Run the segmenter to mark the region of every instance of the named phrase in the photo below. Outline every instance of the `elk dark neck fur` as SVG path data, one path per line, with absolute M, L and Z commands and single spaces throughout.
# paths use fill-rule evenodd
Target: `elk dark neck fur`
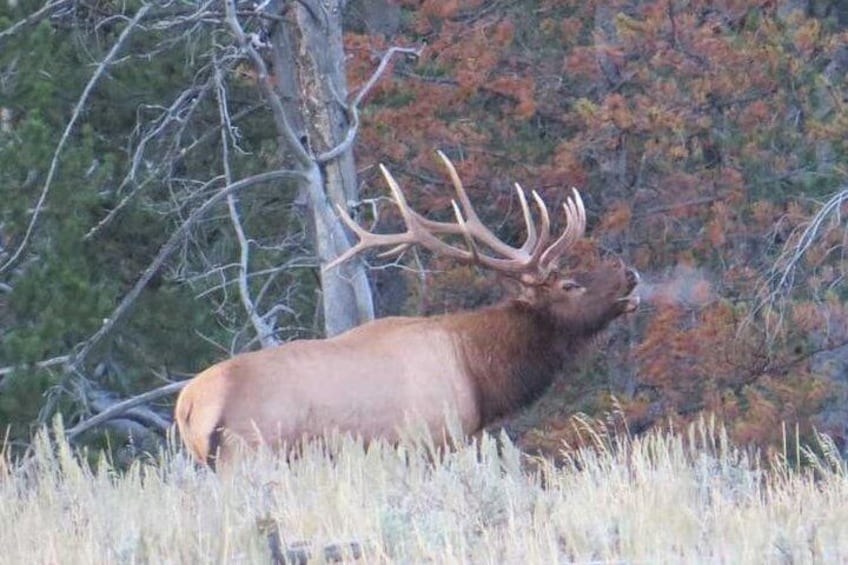
M 545 311 L 523 301 L 511 300 L 500 304 L 477 311 L 448 316 L 449 326 L 454 332 L 456 343 L 467 373 L 475 385 L 482 426 L 531 403 L 544 393 L 567 362 L 573 359 L 588 338 L 562 327 Z

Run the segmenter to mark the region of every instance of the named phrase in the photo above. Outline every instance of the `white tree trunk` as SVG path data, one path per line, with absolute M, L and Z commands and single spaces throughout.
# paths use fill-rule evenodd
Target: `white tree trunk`
M 306 152 L 313 157 L 323 154 L 344 143 L 352 124 L 347 107 L 348 93 L 345 74 L 341 16 L 343 1 L 303 1 L 283 4 L 281 12 L 285 21 L 272 27 L 270 37 L 273 70 L 271 79 L 291 125 Z M 339 154 L 323 163 L 315 160 L 316 170 L 309 173 L 313 185 L 306 187 L 305 194 L 313 228 L 313 248 L 322 266 L 349 247 L 349 242 L 334 210 L 336 205 L 344 207 L 358 198 L 355 164 L 349 143 Z M 330 337 L 373 318 L 374 314 L 371 291 L 363 264 L 353 261 L 341 268 L 321 272 L 321 282 L 325 333 Z

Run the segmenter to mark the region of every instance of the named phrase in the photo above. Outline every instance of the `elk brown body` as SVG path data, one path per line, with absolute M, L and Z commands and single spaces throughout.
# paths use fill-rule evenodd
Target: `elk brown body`
M 495 238 L 478 220 L 450 161 L 439 153 L 450 172 L 462 206 L 454 205 L 457 223 L 433 222 L 410 210 L 392 176 L 383 170 L 408 226 L 403 234 L 372 234 L 361 229 L 342 211 L 342 217 L 359 236 L 361 241 L 328 268 L 371 246 L 393 245 L 392 253 L 398 253 L 413 243 L 464 262 L 480 264 L 514 277 L 523 286 L 520 296 L 480 310 L 430 317 L 393 317 L 375 320 L 333 338 L 295 341 L 272 348 L 238 355 L 200 372 L 183 390 L 176 405 L 176 419 L 183 441 L 198 460 L 211 464 L 231 458 L 236 445 L 281 447 L 337 430 L 372 439 L 397 440 L 404 424 L 423 424 L 438 442 L 445 436 L 448 417 L 455 417 L 463 433 L 470 435 L 501 417 L 530 404 L 547 389 L 557 374 L 578 355 L 580 349 L 617 317 L 638 307 L 638 298 L 632 294 L 639 276 L 618 261 L 605 263 L 590 271 L 562 274 L 557 266 L 561 256 L 585 231 L 585 211 L 576 190 L 564 206 L 568 225 L 561 236 L 551 244 L 549 214 L 539 196 L 533 193 L 542 220 L 538 233 L 521 190 L 517 187 L 529 235 L 522 248 L 513 248 Z M 464 236 L 466 247 L 451 246 L 434 236 L 443 233 Z

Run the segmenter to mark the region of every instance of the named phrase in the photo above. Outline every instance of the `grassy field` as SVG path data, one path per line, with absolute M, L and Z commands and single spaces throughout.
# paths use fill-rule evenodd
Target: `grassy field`
M 450 452 L 436 463 L 427 445 L 373 446 L 367 451 L 354 441 L 335 438 L 327 450 L 311 445 L 303 457 L 287 463 L 263 455 L 221 477 L 197 467 L 176 450 L 120 473 L 105 463 L 92 468 L 79 462 L 66 444 L 49 442 L 45 433 L 37 443 L 34 458 L 22 467 L 0 457 L 0 562 L 12 564 L 271 563 L 285 555 L 294 562 L 311 552 L 313 562 L 359 555 L 362 563 L 848 563 L 848 476 L 844 462 L 825 457 L 814 459 L 800 472 L 779 464 L 762 464 L 728 445 L 721 430 L 704 423 L 683 433 L 659 433 L 636 439 L 586 429 L 594 448 L 575 452 L 559 469 L 541 462 L 532 473 L 524 470 L 519 452 L 509 444 L 499 452 L 492 440 Z

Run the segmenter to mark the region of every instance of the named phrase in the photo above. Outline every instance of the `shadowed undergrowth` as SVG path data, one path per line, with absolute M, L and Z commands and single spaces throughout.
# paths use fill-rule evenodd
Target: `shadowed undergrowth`
M 363 562 L 508 563 L 601 562 L 843 562 L 848 560 L 848 473 L 839 459 L 809 455 L 810 464 L 799 472 L 777 462 L 766 466 L 729 444 L 723 430 L 703 421 L 683 433 L 657 432 L 637 439 L 596 430 L 591 447 L 569 453 L 560 468 L 538 460 L 532 473 L 527 472 L 520 453 L 509 443 L 499 449 L 491 437 L 439 457 L 423 442 L 409 442 L 397 448 L 374 444 L 367 450 L 349 438 L 331 438 L 325 446 L 309 445 L 301 458 L 287 462 L 262 454 L 221 477 L 197 467 L 175 449 L 120 473 L 107 463 L 83 464 L 64 441 L 52 441 L 45 431 L 34 444 L 34 455 L 24 466 L 0 458 L 0 563 L 270 563 L 284 555 L 296 560 L 311 554 L 315 562 L 360 555 Z

